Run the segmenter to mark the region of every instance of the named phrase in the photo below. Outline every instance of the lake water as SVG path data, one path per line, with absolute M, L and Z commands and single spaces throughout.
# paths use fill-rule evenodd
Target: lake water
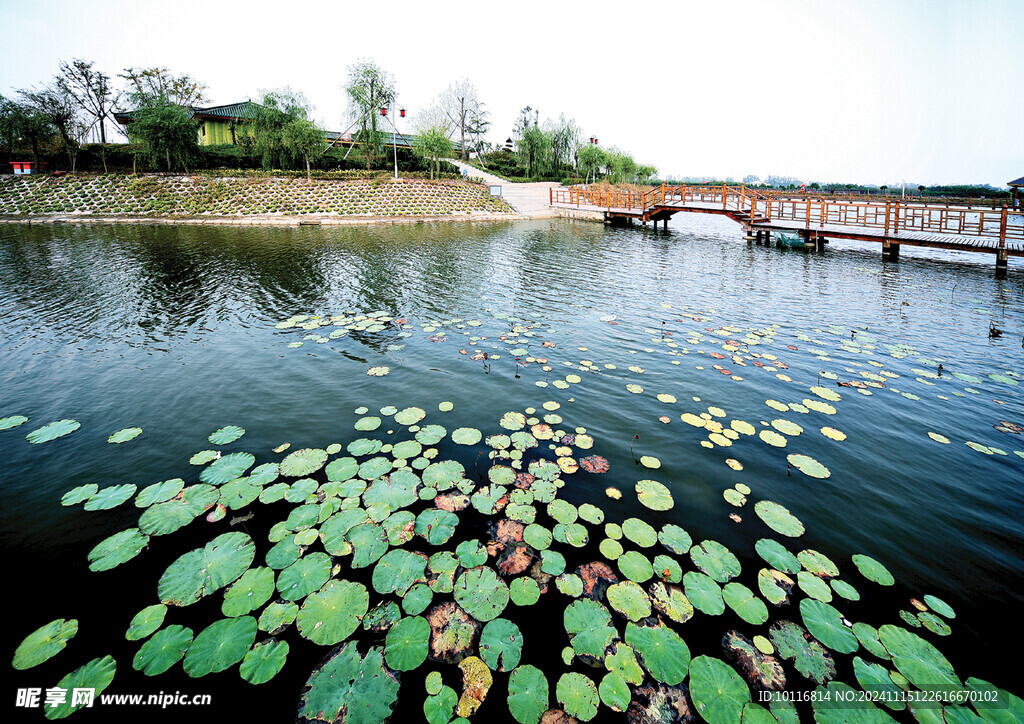
M 1023 425 L 1024 277 L 1013 262 L 1007 279 L 996 279 L 988 256 L 904 250 L 898 263 L 882 263 L 877 246 L 836 241 L 822 254 L 746 245 L 736 225 L 721 218 L 680 215 L 667 232 L 562 221 L 329 228 L 260 228 L 141 226 L 0 226 L 0 416 L 25 415 L 29 422 L 1 433 L 0 512 L 9 615 L 3 629 L 7 657 L 27 634 L 55 618 L 78 618 L 80 631 L 65 650 L 36 669 L 8 673 L 6 698 L 18 687 L 48 687 L 88 660 L 110 653 L 119 662 L 110 693 L 182 692 L 213 695 L 210 708 L 125 708 L 116 714 L 158 721 L 259 717 L 261 721 L 291 721 L 308 674 L 328 650 L 287 631 L 291 652 L 282 673 L 258 688 L 240 681 L 237 668 L 195 680 L 183 675 L 180 663 L 164 676 L 145 677 L 130 666 L 140 643 L 123 639 L 134 612 L 157 601 L 157 581 L 178 556 L 229 530 L 251 533 L 261 561 L 270 527 L 287 516 L 292 504 L 252 505 L 253 519 L 235 525 L 198 519 L 172 535 L 154 536 L 140 556 L 110 571 L 89 572 L 86 555 L 100 540 L 137 523 L 140 511 L 131 501 L 105 512 L 60 505 L 65 492 L 79 485 L 149 484 L 175 478 L 197 483 L 200 468 L 188 461 L 222 425 L 240 425 L 247 433 L 223 452 L 250 451 L 258 464 L 280 460 L 273 447 L 320 448 L 402 428 L 376 411 L 389 405 L 427 410 L 423 423 L 509 433 L 498 424 L 502 414 L 557 401 L 563 431 L 583 427 L 596 441 L 588 452 L 608 459 L 609 472 L 565 474 L 560 498 L 599 506 L 610 523 L 637 516 L 655 525 L 678 523 L 697 541 L 719 540 L 743 563 L 739 580 L 758 592 L 756 540 L 776 537 L 794 552 L 811 548 L 831 557 L 862 599 L 832 601 L 851 621 L 898 625 L 912 598 L 936 595 L 956 610 L 949 637 L 913 629 L 944 651 L 962 680 L 974 675 L 1020 693 L 1016 677 L 993 661 L 992 651 L 1014 651 L 1022 642 L 1015 615 L 1024 603 L 1023 439 L 1000 421 Z M 524 635 L 523 660 L 547 672 L 552 695 L 562 671 L 580 671 L 600 682 L 602 671 L 560 661 L 568 640 L 560 619 L 569 598 L 552 585 L 536 611 L 511 605 L 503 615 L 519 623 Z M 728 612 L 675 626 L 694 653 L 722 657 L 719 639 L 732 626 L 753 637 L 778 619 L 801 621 L 793 602 L 756 627 Z M 312 330 L 274 326 L 295 316 L 373 313 L 409 320 L 318 342 L 334 325 Z M 725 448 L 680 417 L 687 413 L 783 432 L 784 449 L 742 433 Z M 457 694 L 462 688 L 458 668 L 429 663 L 404 676 L 396 721 L 419 720 L 425 672 L 437 668 Z M 756 500 L 778 501 L 802 521 L 807 532 L 795 540 L 774 534 L 752 509 Z M 200 630 L 221 616 L 218 592 L 192 607 L 170 609 L 166 621 Z M 449 437 L 438 445 L 439 457 L 461 460 L 470 479 L 487 473 L 489 447 L 455 445 Z M 654 512 L 638 503 L 634 483 L 655 478 L 671 490 L 674 508 Z M 885 589 L 862 578 L 850 558 L 860 552 L 881 561 L 897 583 Z M 477 721 L 504 718 L 508 674 L 499 673 Z M 29 445 L 26 433 L 65 417 L 82 423 L 72 435 Z M 808 455 L 829 468 L 829 478 L 813 478 L 786 464 L 789 454 Z M 817 385 L 840 396 L 832 415 L 802 406 Z M 569 561 L 598 560 L 604 525 L 587 525 L 591 541 Z M 362 405 L 385 421 L 373 434 L 354 430 Z M 469 508 L 461 536 L 488 539 L 484 521 Z M 722 493 L 739 482 L 752 489 L 742 509 L 726 503 Z M 136 425 L 145 431 L 129 443 L 108 444 L 109 434 Z M 850 656 L 837 656 L 838 678 L 856 687 Z M 75 720 L 112 721 L 109 710 L 75 714 Z M 436 549 L 418 538 L 406 547 L 431 554 Z M 789 662 L 785 669 L 795 687 L 806 686 Z M 22 709 L 7 721 L 41 721 Z M 825 437 L 822 426 L 845 433 L 842 442 Z M 658 459 L 657 470 L 636 463 L 642 455 Z M 556 456 L 544 440 L 532 454 Z M 391 369 L 385 377 L 365 374 L 376 365 Z M 622 491 L 621 501 L 604 495 L 609 485 Z M 677 557 L 684 571 L 695 569 L 688 555 Z M 599 720 L 620 720 L 603 706 Z M 781 412 L 765 402 L 798 406 Z M 360 632 L 366 645 L 384 641 Z

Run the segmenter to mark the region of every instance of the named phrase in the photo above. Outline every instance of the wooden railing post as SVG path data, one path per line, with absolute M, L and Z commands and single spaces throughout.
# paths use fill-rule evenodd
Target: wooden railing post
M 805 227 L 809 229 L 810 221 L 810 200 L 804 197 L 805 209 Z
M 890 203 L 888 200 L 886 203 L 885 228 L 885 234 L 887 237 L 889 233 L 890 223 L 890 218 L 891 212 Z
M 894 214 L 893 233 L 897 235 L 899 231 L 900 213 L 900 202 L 896 201 L 894 204 Z
M 1004 250 L 1006 241 L 1007 222 L 1008 216 L 1008 207 L 1003 204 L 1001 214 L 999 238 L 999 248 Z
M 553 204 L 553 188 L 549 188 L 549 205 Z
M 723 197 L 722 201 L 723 205 L 723 210 L 727 208 L 727 201 L 726 203 L 727 195 L 727 187 L 725 183 L 723 183 L 722 188 L 722 193 Z

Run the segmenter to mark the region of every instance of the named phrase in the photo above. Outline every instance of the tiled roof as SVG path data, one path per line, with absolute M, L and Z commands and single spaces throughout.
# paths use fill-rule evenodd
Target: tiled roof
M 1024 176 L 1023 176 L 1013 181 L 1009 181 L 1008 185 L 1013 186 L 1024 186 Z
M 203 108 L 191 108 L 193 116 L 229 119 L 239 119 L 254 120 L 261 106 L 250 101 Z

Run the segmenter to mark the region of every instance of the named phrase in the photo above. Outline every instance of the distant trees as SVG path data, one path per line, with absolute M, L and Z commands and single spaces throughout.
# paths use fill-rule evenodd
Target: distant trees
M 57 87 L 64 95 L 73 100 L 78 109 L 89 120 L 85 125 L 86 132 L 97 125 L 101 147 L 101 156 L 105 172 L 107 168 L 105 143 L 107 143 L 106 122 L 115 111 L 120 95 L 110 84 L 110 79 L 108 75 L 93 68 L 94 63 L 75 58 L 71 63 L 60 62 L 60 71 L 56 79 Z
M 479 140 L 491 125 L 487 118 L 488 112 L 484 110 L 484 104 L 480 101 L 478 92 L 474 84 L 465 78 L 450 85 L 441 97 L 439 105 L 445 114 L 453 130 L 460 136 L 461 160 L 466 161 L 468 157 L 467 137 L 473 142 Z
M 420 129 L 414 143 L 414 150 L 416 154 L 429 162 L 431 178 L 433 181 L 435 172 L 439 172 L 441 160 L 452 156 L 453 152 L 452 142 L 448 137 L 448 130 L 443 126 L 435 126 L 430 128 Z
M 169 172 L 179 165 L 187 172 L 189 165 L 198 153 L 198 142 L 196 126 L 192 119 L 191 107 L 206 101 L 206 86 L 186 75 L 175 75 L 165 68 L 128 68 L 119 76 L 127 80 L 129 102 L 135 106 L 130 126 L 130 137 L 141 145 L 145 158 L 151 163 L 158 166 L 164 165 Z
M 254 150 L 260 157 L 263 168 L 268 169 L 293 167 L 304 160 L 308 178 L 310 174 L 310 160 L 320 155 L 326 148 L 323 132 L 309 118 L 311 111 L 310 103 L 303 95 L 288 88 L 264 92 L 261 105 L 253 122 L 253 134 Z
M 349 101 L 349 115 L 359 126 L 358 137 L 362 145 L 362 150 L 368 171 L 384 153 L 385 133 L 379 128 L 385 124 L 381 119 L 380 109 L 393 106 L 395 96 L 395 87 L 393 78 L 371 60 L 363 59 L 350 66 L 348 81 L 344 88 Z
M 128 83 L 128 96 L 137 103 L 157 98 L 163 99 L 168 103 L 191 107 L 207 102 L 207 86 L 185 74 L 175 75 L 165 67 L 143 68 L 129 67 L 118 75 Z
M 37 89 L 17 91 L 22 99 L 24 118 L 23 127 L 27 135 L 37 131 L 41 136 L 47 132 L 46 124 L 59 135 L 62 146 L 67 154 L 72 171 L 76 170 L 76 164 L 79 147 L 79 139 L 84 129 L 77 118 L 78 107 L 70 97 L 63 93 L 56 82 Z M 38 157 L 38 144 L 33 141 L 33 154 Z

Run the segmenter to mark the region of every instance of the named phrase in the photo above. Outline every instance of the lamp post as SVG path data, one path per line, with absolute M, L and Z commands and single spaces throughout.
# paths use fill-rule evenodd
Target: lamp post
M 592 135 L 589 139 L 589 143 L 592 145 L 597 146 L 599 142 L 598 138 Z M 588 173 L 587 182 L 589 185 L 589 179 L 590 171 L 588 168 Z M 595 174 L 595 181 L 596 179 L 596 172 Z
M 393 126 L 393 141 L 394 163 L 394 178 L 398 179 L 397 150 L 397 126 L 388 116 L 388 107 L 383 105 L 380 109 L 381 116 L 385 118 Z M 399 112 L 400 117 L 404 118 L 406 115 L 406 109 L 400 107 Z

